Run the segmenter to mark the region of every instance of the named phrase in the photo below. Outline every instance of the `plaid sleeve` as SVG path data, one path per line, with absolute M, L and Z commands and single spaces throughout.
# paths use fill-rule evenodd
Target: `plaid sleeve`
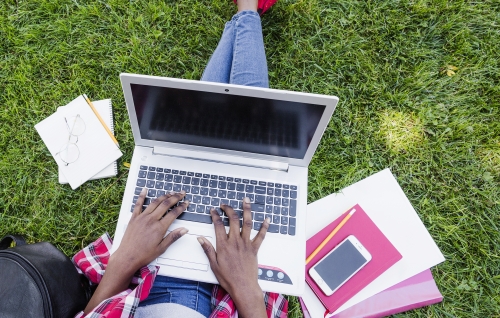
M 139 302 L 147 298 L 157 273 L 158 267 L 151 265 L 140 268 L 133 278 L 131 284 L 132 289 L 128 289 L 114 296 L 103 301 L 87 315 L 84 315 L 83 311 L 77 314 L 75 318 L 87 317 L 88 318 L 119 318 L 133 318 Z M 86 247 L 75 255 L 72 260 L 79 272 L 84 274 L 93 284 L 98 284 L 101 280 L 104 274 L 108 262 L 112 241 L 107 232 L 98 239 Z
M 215 308 L 209 318 L 237 318 L 238 314 L 234 302 L 226 291 L 219 285 L 214 285 L 212 293 L 212 306 Z M 267 316 L 270 318 L 286 318 L 288 311 L 288 301 L 281 294 L 264 292 L 264 300 L 266 307 Z
M 110 254 L 110 250 L 112 246 L 112 240 L 107 232 L 95 241 L 73 256 L 72 260 L 78 271 L 86 276 L 92 284 L 99 284 L 104 274 Z
M 301 309 L 303 313 L 304 318 L 311 318 L 310 313 L 309 313 L 304 301 L 302 297 L 299 297 L 299 301 L 301 306 Z M 326 318 L 326 313 L 325 316 Z

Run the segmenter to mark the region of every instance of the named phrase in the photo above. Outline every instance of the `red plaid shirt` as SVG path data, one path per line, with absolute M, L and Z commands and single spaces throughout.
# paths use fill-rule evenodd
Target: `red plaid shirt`
M 85 316 L 83 312 L 78 313 L 75 318 L 87 317 L 88 318 L 100 318 L 104 317 L 113 318 L 133 318 L 139 303 L 141 301 L 147 298 L 158 271 L 158 267 L 149 265 L 140 269 L 133 278 L 130 288 L 110 298 L 103 301 L 95 308 Z M 109 252 L 112 246 L 112 240 L 106 232 L 98 239 L 76 254 L 72 259 L 79 272 L 83 273 L 93 284 L 99 284 L 104 274 L 110 254 Z M 227 292 L 220 285 L 215 285 L 212 292 L 212 305 L 214 309 L 210 317 L 238 318 L 238 314 L 234 303 Z M 273 318 L 283 318 L 287 317 L 288 307 L 288 302 L 282 295 L 274 293 L 270 293 L 264 292 L 264 299 L 268 317 Z

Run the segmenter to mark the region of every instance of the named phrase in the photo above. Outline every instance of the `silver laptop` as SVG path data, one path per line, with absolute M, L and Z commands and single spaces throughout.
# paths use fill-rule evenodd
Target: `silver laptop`
M 214 231 L 209 211 L 213 207 L 218 208 L 221 203 L 229 204 L 240 214 L 242 198 L 249 197 L 252 202 L 252 214 L 254 225 L 251 236 L 254 237 L 266 217 L 272 218 L 269 230 L 258 254 L 259 272 L 258 280 L 262 290 L 293 295 L 302 295 L 305 285 L 307 180 L 309 164 L 338 101 L 337 97 L 225 84 L 130 74 L 120 74 L 121 80 L 135 143 L 131 165 L 114 238 L 113 251 L 118 247 L 131 216 L 131 210 L 142 188 L 148 187 L 148 198 L 145 203 L 170 191 L 186 191 L 191 206 L 171 225 L 169 231 L 179 227 L 186 227 L 190 231 L 153 262 L 160 267 L 159 274 L 204 282 L 217 283 L 206 256 L 196 238 L 202 234 L 216 247 Z M 219 211 L 228 226 L 228 221 L 223 212 Z

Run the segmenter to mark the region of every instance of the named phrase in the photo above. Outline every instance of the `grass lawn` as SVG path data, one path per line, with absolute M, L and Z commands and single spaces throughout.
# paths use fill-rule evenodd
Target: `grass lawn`
M 282 0 L 262 19 L 272 88 L 337 95 L 341 99 L 310 166 L 308 201 L 312 202 L 389 166 L 424 223 L 448 260 L 432 270 L 444 298 L 441 304 L 397 315 L 401 317 L 500 317 L 500 2 L 491 0 L 475 1 L 452 0 L 304 1 Z M 105 232 L 114 232 L 128 170 L 122 163 L 130 162 L 133 142 L 118 75 L 127 72 L 192 79 L 199 79 L 227 21 L 236 10 L 231 0 L 29 0 L 1 0 L 0 5 L 0 235 L 15 232 L 25 235 L 30 242 L 51 241 L 69 256 Z M 119 177 L 88 182 L 75 191 L 57 181 L 57 167 L 33 126 L 83 92 L 93 99 L 113 98 L 116 134 L 125 155 L 119 160 Z M 291 297 L 290 317 L 301 317 L 296 299 Z

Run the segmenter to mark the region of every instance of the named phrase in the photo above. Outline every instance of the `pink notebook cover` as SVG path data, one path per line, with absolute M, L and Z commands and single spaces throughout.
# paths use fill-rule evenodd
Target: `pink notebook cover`
M 337 233 L 315 257 L 311 261 L 306 267 L 306 281 L 328 311 L 333 312 L 398 261 L 403 257 L 373 222 L 359 205 L 357 205 L 347 211 L 306 242 L 306 255 L 310 255 L 314 250 L 319 245 L 353 208 L 357 210 L 352 216 Z M 326 296 L 323 292 L 310 277 L 308 271 L 313 266 L 322 258 L 349 235 L 353 235 L 359 240 L 372 256 L 372 260 L 342 286 L 332 296 Z
M 331 317 L 334 318 L 374 318 L 383 317 L 434 304 L 441 302 L 443 298 L 436 285 L 430 269 L 428 269 L 381 292 L 341 312 Z M 300 299 L 304 317 L 311 318 L 305 305 L 301 299 Z

